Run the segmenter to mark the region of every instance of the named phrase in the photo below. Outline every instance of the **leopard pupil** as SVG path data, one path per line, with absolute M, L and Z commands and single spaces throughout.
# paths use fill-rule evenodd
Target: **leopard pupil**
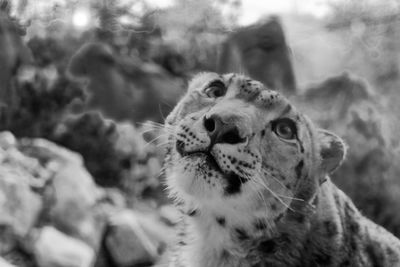
M 217 97 L 219 97 L 223 95 L 222 89 L 218 87 L 215 89 L 214 95 Z
M 287 125 L 283 125 L 279 127 L 279 133 L 283 136 L 289 138 L 290 138 L 292 134 L 291 131 L 290 127 Z

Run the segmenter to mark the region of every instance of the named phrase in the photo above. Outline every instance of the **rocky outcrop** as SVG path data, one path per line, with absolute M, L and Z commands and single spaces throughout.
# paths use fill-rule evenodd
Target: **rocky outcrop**
M 128 207 L 126 199 L 122 191 L 116 188 L 107 188 L 99 187 L 84 166 L 82 157 L 78 154 L 44 139 L 26 138 L 17 139 L 9 132 L 0 132 L 0 215 L 0 263 L 5 262 L 3 266 L 40 267 L 77 267 L 110 266 L 100 264 L 99 259 L 102 258 L 118 267 L 151 264 L 157 260 L 171 236 L 171 228 L 165 224 L 159 215 L 158 208 L 147 207 L 144 212 L 135 211 L 135 206 Z
M 72 267 L 88 267 L 93 266 L 95 255 L 94 250 L 89 246 L 80 240 L 72 238 L 50 226 L 41 228 L 35 239 L 33 246 L 33 252 L 38 265 L 41 267 L 65 266 Z
M 252 78 L 260 81 L 270 88 L 281 91 L 288 95 L 295 94 L 297 90 L 295 76 L 291 60 L 291 53 L 287 43 L 282 24 L 278 17 L 273 16 L 260 23 L 239 29 L 230 35 L 222 45 L 220 51 L 217 71 L 220 73 L 227 73 L 231 72 L 244 73 Z

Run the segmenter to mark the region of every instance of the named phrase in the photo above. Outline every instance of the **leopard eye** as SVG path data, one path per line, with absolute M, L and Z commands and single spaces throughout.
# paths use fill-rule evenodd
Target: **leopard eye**
M 281 138 L 288 140 L 292 140 L 296 137 L 297 131 L 296 124 L 292 120 L 287 118 L 282 118 L 284 119 L 279 119 L 274 121 L 272 124 L 272 129 L 275 133 L 277 135 Z
M 210 84 L 204 91 L 204 92 L 208 97 L 213 98 L 217 98 L 225 95 L 227 89 L 226 88 L 223 82 L 219 81 L 215 81 L 211 83 Z

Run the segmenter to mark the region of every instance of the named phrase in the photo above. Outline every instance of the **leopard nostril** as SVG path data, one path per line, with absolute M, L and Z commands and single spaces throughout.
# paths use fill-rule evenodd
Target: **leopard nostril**
M 245 142 L 245 138 L 240 137 L 239 131 L 237 127 L 234 123 L 227 123 L 223 122 L 222 118 L 221 118 L 215 114 L 208 118 L 205 117 L 203 122 L 206 129 L 211 140 L 211 146 L 214 144 L 219 143 L 236 144 L 240 143 Z
M 207 131 L 211 133 L 212 132 L 214 132 L 216 124 L 214 118 L 212 117 L 208 118 L 204 118 L 204 126 Z
M 237 128 L 235 127 L 231 129 L 224 133 L 218 138 L 216 143 L 221 143 L 236 144 L 245 142 L 246 139 L 241 137 L 240 136 Z

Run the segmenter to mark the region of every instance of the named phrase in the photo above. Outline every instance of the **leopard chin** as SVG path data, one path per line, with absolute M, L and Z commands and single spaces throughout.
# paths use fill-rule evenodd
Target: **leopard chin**
M 250 178 L 245 178 L 240 176 L 233 171 L 229 170 L 225 170 L 221 168 L 221 165 L 213 154 L 213 151 L 196 151 L 188 153 L 177 151 L 181 156 L 183 171 L 180 176 L 182 177 L 181 183 L 182 188 L 186 193 L 198 199 L 210 198 L 218 198 L 230 196 L 236 192 L 239 192 L 239 188 Z
M 197 201 L 204 199 L 214 199 L 219 197 L 222 186 L 221 182 L 224 176 L 222 171 L 212 156 L 206 153 L 197 152 L 190 155 L 186 155 L 181 158 L 181 164 L 176 167 L 175 178 L 176 183 L 181 192 L 180 195 L 185 195 L 187 199 L 194 199 Z

